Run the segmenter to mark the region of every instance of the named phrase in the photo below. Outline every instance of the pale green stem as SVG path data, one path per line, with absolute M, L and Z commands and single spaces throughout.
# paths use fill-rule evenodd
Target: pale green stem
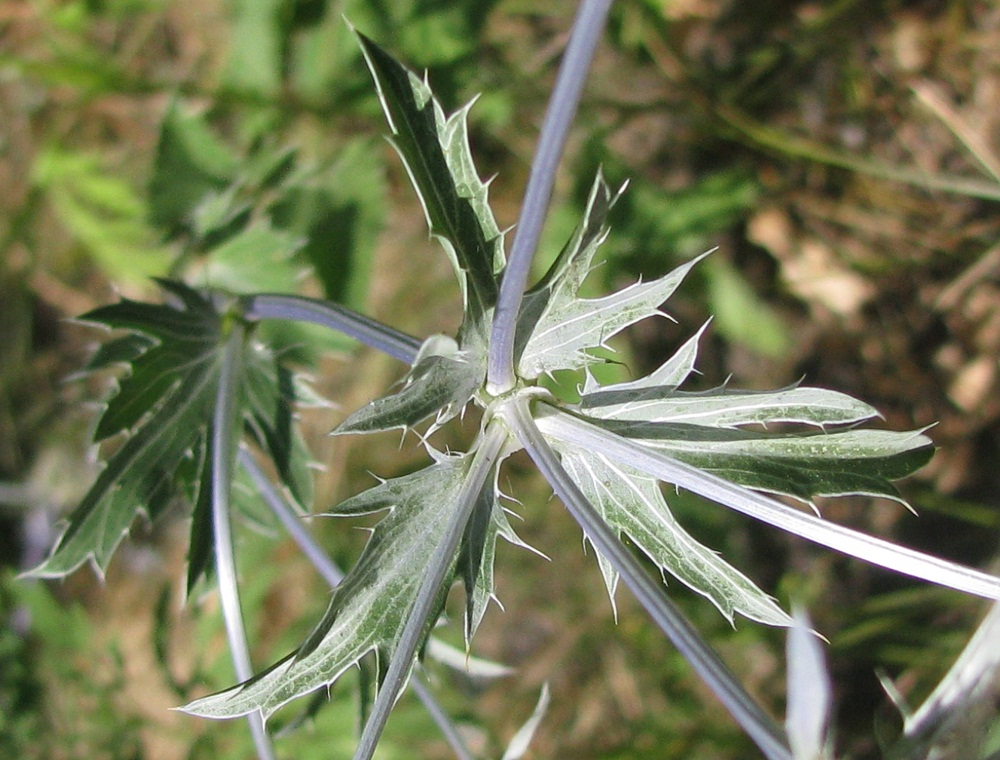
M 513 240 L 511 251 L 503 276 L 493 319 L 489 353 L 487 390 L 495 396 L 507 391 L 515 386 L 514 347 L 516 320 L 549 204 L 558 166 L 577 108 L 587 74 L 605 23 L 611 0 L 583 0 L 575 17 L 570 38 L 542 126 Z
M 391 710 L 412 668 L 417 650 L 423 640 L 428 619 L 433 614 L 439 591 L 447 578 L 473 508 L 508 439 L 506 428 L 496 420 L 487 425 L 457 499 L 457 506 L 450 519 L 425 576 L 396 646 L 354 756 L 354 760 L 371 760 Z
M 222 612 L 236 677 L 240 681 L 246 681 L 254 675 L 242 614 L 230 515 L 230 497 L 235 451 L 233 444 L 238 406 L 236 399 L 245 332 L 243 324 L 234 319 L 224 345 L 215 405 L 212 436 L 211 486 L 212 490 L 212 518 L 217 577 Z M 247 716 L 258 757 L 262 760 L 276 760 L 274 749 L 266 732 L 262 715 L 258 712 Z
M 769 760 L 791 760 L 784 733 L 776 723 L 745 690 L 739 680 L 663 592 L 662 585 L 652 580 L 601 517 L 563 467 L 532 418 L 527 399 L 520 399 L 505 407 L 505 417 L 514 434 L 597 550 L 616 570 L 646 611 Z

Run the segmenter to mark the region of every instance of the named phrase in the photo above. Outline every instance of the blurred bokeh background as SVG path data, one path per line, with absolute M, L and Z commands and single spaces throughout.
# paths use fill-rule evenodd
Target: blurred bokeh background
M 75 377 L 102 335 L 71 318 L 119 297 L 159 298 L 150 277 L 171 275 L 234 289 L 296 290 L 337 299 L 417 336 L 456 329 L 460 303 L 447 263 L 426 236 L 421 209 L 390 146 L 367 73 L 342 16 L 428 78 L 447 109 L 480 95 L 471 115 L 473 148 L 503 228 L 514 223 L 539 124 L 573 14 L 573 4 L 494 0 L 0 0 L 0 756 L 12 758 L 247 758 L 251 750 L 244 723 L 208 724 L 167 709 L 232 679 L 213 595 L 182 602 L 184 508 L 153 525 L 139 524 L 102 581 L 86 567 L 59 584 L 27 584 L 14 576 L 41 559 L 100 465 L 88 441 L 93 410 L 110 378 Z M 596 60 L 562 171 L 541 257 L 555 255 L 578 216 L 595 171 L 632 184 L 614 212 L 604 263 L 590 280 L 594 293 L 657 274 L 717 246 L 666 308 L 674 319 L 639 324 L 617 348 L 635 372 L 653 367 L 714 314 L 699 360 L 700 384 L 771 388 L 803 380 L 856 395 L 878 407 L 892 429 L 927 427 L 940 450 L 926 469 L 901 486 L 920 516 L 893 503 L 851 499 L 823 504 L 824 516 L 977 567 L 991 567 L 1000 547 L 1000 9 L 989 1 L 619 0 Z M 506 546 L 498 551 L 499 608 L 490 610 L 473 652 L 515 666 L 516 674 L 493 684 L 471 684 L 435 670 L 442 697 L 484 756 L 495 756 L 531 710 L 542 682 L 550 681 L 554 699 L 530 757 L 746 759 L 755 752 L 624 591 L 619 595 L 617 624 L 592 556 L 583 553 L 579 530 L 516 458 L 505 476 L 520 500 L 518 533 L 552 561 Z M 844 757 L 875 758 L 901 725 L 875 674 L 884 672 L 913 704 L 927 694 L 961 647 L 984 610 L 980 602 L 846 560 L 699 501 L 671 500 L 684 525 L 787 604 L 800 601 L 826 638 L 837 699 L 837 750 Z M 323 435 L 347 412 L 386 389 L 403 370 L 397 363 L 334 341 L 298 357 L 319 390 L 341 407 L 303 415 L 319 462 L 316 511 L 421 459 L 416 439 L 331 439 Z M 328 592 L 289 542 L 247 531 L 240 546 L 258 664 L 265 665 L 298 643 L 324 609 Z M 783 634 L 740 620 L 734 630 L 708 604 L 672 583 L 670 591 L 751 688 L 778 715 L 783 711 Z M 347 681 L 313 724 L 283 741 L 287 757 L 350 757 L 356 720 Z M 420 707 L 404 698 L 391 722 L 381 757 L 448 757 L 447 748 Z M 347 565 L 363 544 L 363 532 L 316 524 L 332 555 Z

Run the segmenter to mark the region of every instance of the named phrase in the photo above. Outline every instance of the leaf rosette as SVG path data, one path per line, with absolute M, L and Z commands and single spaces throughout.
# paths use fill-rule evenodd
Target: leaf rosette
M 546 274 L 524 294 L 513 329 L 516 388 L 493 397 L 485 381 L 489 355 L 488 324 L 504 274 L 503 239 L 486 202 L 487 186 L 478 179 L 467 141 L 467 107 L 447 117 L 425 83 L 362 35 L 358 35 L 400 154 L 423 205 L 432 236 L 440 241 L 456 273 L 466 309 L 456 339 L 438 335 L 424 343 L 397 389 L 350 415 L 334 432 L 339 434 L 408 429 L 432 419 L 428 433 L 461 414 L 471 401 L 484 409 L 482 433 L 466 455 L 443 455 L 428 447 L 434 460 L 426 469 L 384 482 L 338 506 L 334 514 L 389 510 L 322 620 L 301 648 L 257 679 L 187 705 L 187 712 L 225 718 L 258 710 L 266 716 L 293 697 L 322 688 L 371 650 L 378 654 L 382 699 L 390 704 L 404 684 L 452 582 L 462 580 L 467 593 L 466 636 L 472 636 L 492 595 L 494 548 L 498 536 L 517 543 L 501 505 L 496 476 L 504 457 L 523 445 L 534 458 L 542 446 L 555 450 L 554 466 L 541 455 L 535 461 L 554 485 L 565 476 L 599 521 L 583 528 L 626 538 L 664 573 L 706 596 L 730 622 L 738 615 L 772 625 L 791 626 L 791 617 L 752 580 L 684 530 L 672 513 L 660 482 L 675 483 L 632 452 L 688 468 L 709 483 L 721 481 L 782 511 L 795 509 L 758 493 L 779 494 L 807 501 L 818 495 L 866 494 L 900 499 L 891 481 L 919 468 L 932 453 L 930 440 L 920 432 L 899 433 L 858 427 L 878 415 L 872 407 L 839 392 L 798 386 L 771 392 L 747 392 L 725 387 L 699 393 L 680 390 L 694 370 L 701 330 L 649 375 L 629 382 L 602 385 L 588 372 L 609 339 L 640 320 L 663 315 L 661 308 L 699 259 L 692 260 L 664 276 L 597 299 L 581 298 L 580 289 L 608 232 L 607 217 L 620 193 L 596 176 L 581 221 Z M 585 370 L 579 403 L 562 403 L 538 385 L 540 378 L 561 370 Z M 598 564 L 613 601 L 621 570 L 598 548 Z

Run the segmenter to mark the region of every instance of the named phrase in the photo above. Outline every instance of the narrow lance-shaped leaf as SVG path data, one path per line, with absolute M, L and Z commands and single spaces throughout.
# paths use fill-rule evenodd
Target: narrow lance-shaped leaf
M 485 374 L 485 358 L 472 352 L 459 350 L 457 343 L 448 336 L 432 336 L 423 345 L 411 369 L 403 379 L 403 387 L 397 392 L 375 400 L 352 414 L 335 430 L 335 434 L 376 432 L 411 427 L 430 417 L 435 415 L 434 427 L 438 427 L 460 413 L 481 385 Z
M 778 423 L 798 423 L 821 427 L 854 423 L 876 417 L 877 413 L 871 406 L 845 394 L 819 388 L 795 387 L 774 391 L 743 391 L 724 387 L 702 392 L 681 392 L 670 386 L 638 386 L 636 382 L 602 387 L 596 390 L 585 389 L 580 402 L 580 409 L 590 417 L 647 422 L 670 422 L 722 428 L 755 425 L 765 426 Z
M 356 32 L 366 61 L 375 80 L 380 100 L 393 133 L 393 142 L 401 156 L 424 208 L 431 233 L 440 240 L 456 270 L 467 308 L 465 331 L 475 324 L 480 332 L 486 329 L 484 318 L 495 303 L 498 291 L 496 277 L 503 265 L 502 237 L 487 202 L 487 187 L 478 177 L 469 148 L 466 122 L 468 107 L 447 118 L 426 84 L 365 36 Z
M 787 692 L 786 729 L 794 760 L 822 760 L 826 759 L 827 732 L 832 696 L 832 689 L 819 637 L 810 628 L 810 620 L 804 610 L 799 609 L 794 612 L 794 624 L 789 632 L 786 648 L 787 672 Z
M 664 573 L 669 573 L 713 602 L 731 623 L 736 612 L 766 624 L 788 626 L 792 621 L 775 602 L 749 579 L 687 533 L 674 518 L 655 480 L 623 465 L 611 462 L 597 451 L 554 441 L 555 447 L 560 454 L 563 466 L 604 519 L 619 535 L 625 533 Z M 599 556 L 609 593 L 613 595 L 617 577 L 605 558 Z
M 191 703 L 183 709 L 193 714 L 217 718 L 235 717 L 259 710 L 267 717 L 289 701 L 333 682 L 345 671 L 373 652 L 380 673 L 391 660 L 422 582 L 460 498 L 473 456 L 435 454 L 436 462 L 423 470 L 384 482 L 344 502 L 329 514 L 338 516 L 361 515 L 388 510 L 388 514 L 380 521 L 356 564 L 335 591 L 324 618 L 297 651 L 249 682 Z M 479 562 L 492 561 L 492 544 L 495 540 L 494 527 L 477 537 Z M 474 549 L 467 540 L 452 559 L 452 568 Z M 481 566 L 475 575 L 491 577 L 492 571 Z M 475 603 L 470 610 L 471 618 L 482 617 Z M 485 485 L 492 493 L 495 481 L 489 476 Z M 440 604 L 448 588 L 447 582 L 440 590 Z M 431 616 L 424 634 L 428 632 L 435 619 Z
M 902 500 L 892 481 L 910 474 L 928 461 L 933 452 L 930 440 L 919 432 L 901 432 L 878 430 L 855 430 L 794 434 L 771 434 L 728 428 L 714 428 L 698 425 L 607 420 L 593 421 L 616 435 L 633 440 L 650 450 L 661 452 L 742 485 L 807 501 L 814 496 L 870 495 Z

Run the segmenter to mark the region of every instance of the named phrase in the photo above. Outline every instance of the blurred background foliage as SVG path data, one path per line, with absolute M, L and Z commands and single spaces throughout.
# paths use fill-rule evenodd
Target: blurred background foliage
M 34 758 L 243 758 L 250 750 L 243 724 L 205 724 L 166 710 L 231 678 L 213 597 L 181 605 L 183 506 L 156 526 L 139 525 L 102 585 L 85 569 L 63 583 L 30 586 L 14 580 L 17 569 L 36 563 L 53 539 L 55 522 L 81 495 L 96 471 L 87 444 L 90 404 L 103 393 L 102 380 L 65 382 L 83 365 L 98 335 L 67 320 L 120 294 L 154 298 L 151 276 L 176 276 L 238 292 L 291 290 L 338 300 L 420 336 L 456 328 L 458 296 L 443 258 L 425 238 L 423 215 L 390 148 L 370 82 L 343 16 L 429 78 L 443 103 L 454 109 L 475 95 L 471 138 L 503 227 L 514 223 L 539 123 L 572 15 L 572 4 L 497 0 L 0 0 L 0 579 L 0 756 Z M 824 515 L 972 565 L 995 562 L 1000 532 L 1000 392 L 1000 9 L 986 1 L 619 0 L 588 85 L 538 265 L 555 254 L 578 215 L 596 167 L 631 188 L 615 209 L 605 263 L 593 276 L 592 291 L 659 274 L 707 248 L 720 247 L 667 307 L 675 320 L 638 325 L 619 349 L 626 365 L 647 370 L 714 314 L 699 363 L 704 388 L 722 383 L 761 388 L 805 381 L 849 392 L 876 405 L 895 429 L 930 425 L 940 449 L 931 466 L 904 487 L 921 516 L 858 498 L 823 505 Z M 474 652 L 517 666 L 517 675 L 490 688 L 437 674 L 441 692 L 476 748 L 493 757 L 529 713 L 541 683 L 551 680 L 554 698 L 532 756 L 592 758 L 673 757 L 746 758 L 754 751 L 624 593 L 616 625 L 592 558 L 581 553 L 579 532 L 515 458 L 507 474 L 523 497 L 521 535 L 554 561 L 502 548 L 498 585 L 507 612 L 491 611 Z M 806 602 L 829 647 L 838 700 L 837 749 L 848 758 L 877 757 L 900 725 L 875 676 L 881 668 L 913 703 L 929 692 L 982 613 L 980 603 L 840 559 L 691 499 L 671 498 L 684 524 L 781 599 Z M 319 461 L 317 510 L 422 457 L 413 440 L 332 440 L 321 436 L 345 413 L 391 384 L 401 366 L 317 331 L 280 326 L 272 331 L 342 410 L 305 415 Z M 248 533 L 241 548 L 260 665 L 287 651 L 325 607 L 326 591 L 289 544 Z M 765 703 L 782 710 L 783 634 L 741 622 L 734 631 L 708 606 L 672 585 L 671 592 Z M 288 757 L 349 757 L 356 718 L 346 684 L 312 725 L 285 738 Z M 381 757 L 448 757 L 429 719 L 406 698 L 391 723 Z M 337 561 L 350 563 L 364 536 L 317 524 Z

